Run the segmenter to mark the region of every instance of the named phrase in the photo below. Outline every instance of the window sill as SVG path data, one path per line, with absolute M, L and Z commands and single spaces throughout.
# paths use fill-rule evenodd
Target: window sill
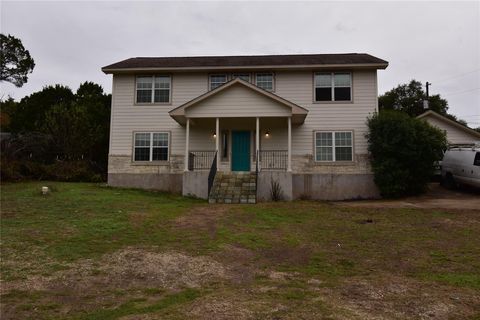
M 160 105 L 169 106 L 173 104 L 171 102 L 165 103 L 139 103 L 135 102 L 134 105 L 137 106 L 162 106 Z
M 355 102 L 352 100 L 346 100 L 344 101 L 314 101 L 311 103 L 316 104 L 352 104 Z
M 356 162 L 354 161 L 314 161 L 314 165 L 319 166 L 352 166 L 356 165 Z
M 170 161 L 132 161 L 131 164 L 133 166 L 166 166 L 170 165 Z

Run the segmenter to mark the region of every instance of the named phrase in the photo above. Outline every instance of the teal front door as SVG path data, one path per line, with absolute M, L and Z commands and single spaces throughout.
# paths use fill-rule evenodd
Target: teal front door
M 250 171 L 250 131 L 232 131 L 232 171 Z

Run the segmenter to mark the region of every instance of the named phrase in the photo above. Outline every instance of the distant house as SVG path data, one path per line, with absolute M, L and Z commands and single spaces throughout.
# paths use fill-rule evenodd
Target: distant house
M 104 73 L 113 75 L 112 106 L 108 175 L 108 183 L 113 186 L 136 187 L 176 192 L 208 199 L 214 203 L 254 203 L 258 200 L 270 200 L 273 185 L 278 185 L 284 199 L 308 198 L 315 199 L 337 199 L 370 198 L 378 196 L 369 160 L 365 135 L 367 131 L 366 118 L 378 111 L 377 70 L 387 68 L 388 62 L 370 55 L 353 53 L 349 54 L 276 55 L 266 56 L 235 56 L 132 58 L 102 68 Z
M 455 121 L 445 117 L 431 110 L 429 110 L 422 114 L 417 117 L 426 121 L 430 124 L 442 130 L 446 133 L 448 142 L 450 144 L 469 144 L 480 141 L 480 133 Z

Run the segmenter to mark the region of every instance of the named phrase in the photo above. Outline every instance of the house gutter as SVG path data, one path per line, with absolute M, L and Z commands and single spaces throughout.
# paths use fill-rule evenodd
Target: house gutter
M 199 71 L 209 71 L 214 70 L 219 71 L 223 70 L 227 71 L 238 70 L 266 70 L 270 69 L 281 70 L 291 70 L 314 69 L 322 70 L 323 69 L 385 69 L 388 67 L 388 63 L 373 63 L 371 64 L 325 64 L 303 65 L 267 65 L 245 66 L 212 66 L 190 67 L 162 67 L 130 68 L 113 68 L 103 67 L 101 70 L 106 74 L 128 73 L 149 72 L 171 72 L 178 71 L 176 72 Z

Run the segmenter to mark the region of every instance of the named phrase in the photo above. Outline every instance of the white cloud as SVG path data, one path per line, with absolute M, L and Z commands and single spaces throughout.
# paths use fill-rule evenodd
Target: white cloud
M 458 93 L 466 90 L 480 87 L 480 75 L 479 71 L 459 77 L 451 77 L 480 68 L 480 2 L 179 2 L 13 2 L 1 1 L 1 31 L 19 37 L 30 51 L 37 65 L 27 84 L 20 89 L 2 82 L 1 92 L 20 98 L 50 84 L 61 83 L 76 89 L 81 82 L 88 80 L 102 84 L 110 92 L 111 78 L 100 71 L 102 66 L 134 56 L 165 56 L 312 53 L 365 52 L 390 61 L 389 69 L 379 72 L 379 93 L 412 79 L 432 82 L 431 93 L 439 93 L 449 100 L 451 112 L 465 119 L 473 126 L 480 126 L 480 90 Z

